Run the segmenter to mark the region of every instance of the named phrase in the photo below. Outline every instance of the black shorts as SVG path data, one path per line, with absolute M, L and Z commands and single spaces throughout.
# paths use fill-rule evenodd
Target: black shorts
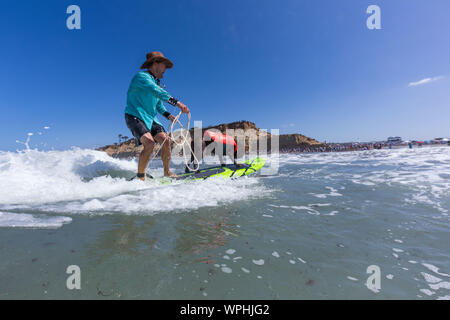
M 153 138 L 154 137 L 159 133 L 161 132 L 165 132 L 165 128 L 154 121 L 151 130 L 148 129 L 144 122 L 140 119 L 132 115 L 125 113 L 125 119 L 127 126 L 130 130 L 137 141 L 136 143 L 137 145 L 141 145 L 141 141 L 140 140 L 143 135 L 149 131 Z

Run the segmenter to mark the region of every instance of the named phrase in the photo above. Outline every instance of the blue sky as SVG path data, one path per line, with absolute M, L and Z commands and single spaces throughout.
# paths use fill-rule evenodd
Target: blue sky
M 30 147 L 64 149 L 73 146 L 88 148 L 116 142 L 118 133 L 129 135 L 123 116 L 129 82 L 144 61 L 146 52 L 160 50 L 174 62 L 175 66 L 164 74 L 167 90 L 190 107 L 193 119 L 202 121 L 206 125 L 249 119 L 264 129 L 280 128 L 281 133 L 301 133 L 321 141 L 366 141 L 383 139 L 396 134 L 406 139 L 428 139 L 450 135 L 450 40 L 450 1 L 446 0 L 373 0 L 213 1 L 209 0 L 187 1 L 158 1 L 64 0 L 26 1 L 16 0 L 0 7 L 0 66 L 0 150 L 14 150 L 23 148 L 16 140 L 25 141 L 28 132 L 33 132 Z M 67 30 L 66 25 L 66 9 L 71 3 L 81 7 L 81 30 Z M 382 30 L 368 30 L 366 26 L 366 8 L 373 4 L 380 6 Z

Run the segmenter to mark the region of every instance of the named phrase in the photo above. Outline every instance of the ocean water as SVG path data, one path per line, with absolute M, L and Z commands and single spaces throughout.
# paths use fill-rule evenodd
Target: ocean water
M 57 299 L 450 299 L 450 147 L 444 146 L 340 153 L 290 154 L 268 157 L 268 165 L 279 163 L 278 173 L 274 175 L 254 176 L 233 180 L 213 179 L 197 182 L 169 184 L 125 180 L 136 170 L 136 161 L 112 159 L 104 153 L 91 150 L 0 152 L 0 299 L 32 298 Z M 81 269 L 81 290 L 68 290 L 66 268 L 75 264 Z M 369 265 L 379 267 L 379 287 L 367 286 Z M 162 176 L 161 160 L 154 160 L 149 171 L 156 176 Z

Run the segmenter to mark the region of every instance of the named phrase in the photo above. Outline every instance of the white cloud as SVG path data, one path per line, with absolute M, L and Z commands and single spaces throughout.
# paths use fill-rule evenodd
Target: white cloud
M 416 82 L 413 82 L 409 83 L 408 87 L 410 87 L 422 85 L 433 82 L 440 80 L 444 78 L 443 76 L 437 76 L 439 77 L 427 78 L 426 78 Z

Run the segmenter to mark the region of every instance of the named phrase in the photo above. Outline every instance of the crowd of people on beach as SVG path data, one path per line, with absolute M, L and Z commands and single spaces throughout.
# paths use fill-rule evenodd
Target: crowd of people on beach
M 281 153 L 302 153 L 325 152 L 333 152 L 354 151 L 359 151 L 375 149 L 381 149 L 383 146 L 380 144 L 351 143 L 333 143 L 326 146 L 311 146 L 288 148 L 281 148 Z
M 397 144 L 394 144 L 386 142 L 368 143 L 359 142 L 343 143 L 328 143 L 327 146 L 311 146 L 287 148 L 281 148 L 280 151 L 282 153 L 303 153 L 326 152 L 336 152 L 355 151 L 359 151 L 383 149 L 389 149 L 403 147 L 407 147 L 411 148 L 416 147 L 421 147 L 424 145 L 441 145 L 446 144 L 450 147 L 450 140 L 446 143 L 439 141 L 428 141 L 424 142 L 420 141 L 409 141 L 401 143 Z

